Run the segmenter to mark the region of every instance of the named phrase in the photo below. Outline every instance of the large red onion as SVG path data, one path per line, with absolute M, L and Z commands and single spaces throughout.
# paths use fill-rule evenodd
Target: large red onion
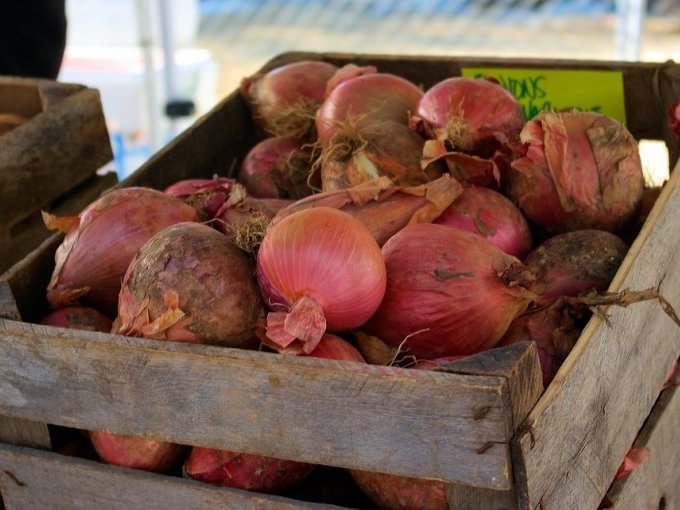
M 299 139 L 309 138 L 313 130 L 313 120 L 315 112 L 324 99 L 328 80 L 336 73 L 337 67 L 329 63 L 318 61 L 301 61 L 277 67 L 263 74 L 252 76 L 243 80 L 241 84 L 241 91 L 250 106 L 258 130 L 268 136 L 281 136 Z
M 505 252 L 521 259 L 528 253 L 531 248 L 532 239 L 529 227 L 522 213 L 514 204 L 501 194 L 488 188 L 478 187 L 467 187 L 456 200 L 436 219 L 434 223 L 446 225 L 477 233 L 481 235 Z
M 185 446 L 176 444 L 138 437 L 127 436 L 97 431 L 89 431 L 90 439 L 99 458 L 106 463 L 131 468 L 161 473 L 168 473 L 180 465 L 187 450 Z
M 337 208 L 355 217 L 367 227 L 381 247 L 389 238 L 408 224 L 431 222 L 443 213 L 446 209 L 463 191 L 462 185 L 445 173 L 440 178 L 420 186 L 394 186 L 390 180 L 384 177 L 351 188 L 319 193 L 294 202 L 278 212 L 271 221 L 273 225 L 297 211 L 322 206 Z
M 263 309 L 248 257 L 223 234 L 203 224 L 186 222 L 171 226 L 158 233 L 143 246 L 130 264 L 124 277 L 120 294 L 119 314 L 114 324 L 115 333 L 149 338 L 224 345 L 234 347 L 246 345 L 254 337 L 253 328 Z
M 617 236 L 609 232 L 598 230 L 581 230 L 552 236 L 529 254 L 523 262 L 536 279 L 527 286 L 538 296 L 535 301 L 537 305 L 547 304 L 560 296 L 575 296 L 589 290 L 606 290 L 622 262 L 628 250 L 628 246 Z
M 308 183 L 312 169 L 312 155 L 301 147 L 301 143 L 291 138 L 277 137 L 270 137 L 256 144 L 246 155 L 241 166 L 238 180 L 243 184 L 250 195 L 257 198 L 299 198 L 312 194 L 312 189 Z
M 351 469 L 350 473 L 354 481 L 364 494 L 381 510 L 415 510 L 419 509 L 436 510 L 448 510 L 449 508 L 444 482 L 434 480 L 420 479 L 396 475 Z
M 420 224 L 406 227 L 392 237 L 382 248 L 387 268 L 387 286 L 384 299 L 377 311 L 364 327 L 368 333 L 419 358 L 431 359 L 437 357 L 475 353 L 491 347 L 500 340 L 513 319 L 525 310 L 535 295 L 524 287 L 531 277 L 519 260 L 503 252 L 480 235 L 442 225 Z
M 599 229 L 618 232 L 634 218 L 642 199 L 644 180 L 636 141 L 624 126 L 615 119 L 593 112 L 568 111 L 564 112 L 542 112 L 526 124 L 520 136 L 526 145 L 526 155 L 514 161 L 508 174 L 508 193 L 530 219 L 552 232 L 561 232 L 583 229 Z
M 49 313 L 41 320 L 41 324 L 65 328 L 93 331 L 107 332 L 111 331 L 112 322 L 110 318 L 93 308 L 80 306 L 70 306 L 55 310 Z
M 273 311 L 267 315 L 267 335 L 274 342 L 285 347 L 297 340 L 303 343 L 305 353 L 312 352 L 325 332 L 341 331 L 360 326 L 371 316 L 379 305 L 385 291 L 385 264 L 378 245 L 364 225 L 347 213 L 327 207 L 317 207 L 292 214 L 269 229 L 259 249 L 257 260 L 257 277 L 265 301 Z
M 179 199 L 153 189 L 132 187 L 112 191 L 95 201 L 76 217 L 63 218 L 45 217 L 48 227 L 53 225 L 67 233 L 56 252 L 54 269 L 51 280 L 47 288 L 47 299 L 52 307 L 57 308 L 73 304 L 79 301 L 112 316 L 116 314 L 120 283 L 131 260 L 142 245 L 155 234 L 166 227 L 182 221 L 193 221 L 197 219 L 197 211 Z
M 228 198 L 231 189 L 235 181 L 230 178 L 214 176 L 212 179 L 188 179 L 179 181 L 171 185 L 164 190 L 164 193 L 180 198 L 196 209 L 201 219 L 206 220 L 212 219 L 220 208 Z

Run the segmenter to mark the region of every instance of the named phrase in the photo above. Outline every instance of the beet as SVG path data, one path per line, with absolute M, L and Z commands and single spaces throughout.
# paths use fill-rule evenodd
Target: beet
M 158 233 L 143 246 L 130 265 L 124 277 L 120 295 L 119 315 L 114 324 L 115 332 L 131 336 L 223 345 L 233 347 L 243 346 L 253 338 L 253 328 L 263 309 L 249 258 L 226 236 L 206 225 L 185 222 L 177 224 Z

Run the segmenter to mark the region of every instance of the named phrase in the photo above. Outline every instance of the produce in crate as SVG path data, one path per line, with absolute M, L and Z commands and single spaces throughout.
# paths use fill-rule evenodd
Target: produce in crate
M 140 247 L 155 234 L 166 227 L 179 222 L 197 220 L 197 211 L 179 199 L 150 188 L 132 187 L 112 191 L 92 203 L 77 216 L 58 218 L 48 214 L 43 215 L 48 228 L 61 230 L 67 234 L 55 254 L 55 267 L 47 289 L 47 300 L 54 309 L 80 302 L 93 307 L 111 316 L 116 314 L 121 281 L 129 264 Z
M 521 259 L 527 255 L 532 245 L 532 238 L 529 226 L 521 211 L 509 200 L 501 194 L 491 189 L 483 187 L 470 186 L 436 219 L 433 223 L 451 226 L 479 234 L 506 253 Z
M 229 178 L 215 176 L 211 179 L 187 179 L 176 182 L 163 191 L 167 194 L 180 198 L 196 209 L 201 220 L 208 220 L 214 218 L 220 208 L 228 198 L 232 187 L 235 181 Z
M 444 225 L 419 224 L 407 226 L 391 238 L 382 248 L 387 270 L 387 285 L 384 298 L 376 312 L 362 329 L 387 343 L 415 356 L 417 359 L 476 353 L 494 346 L 501 338 L 514 318 L 524 312 L 535 295 L 526 287 L 533 277 L 519 260 L 503 252 L 480 235 Z
M 313 156 L 310 150 L 295 139 L 282 137 L 269 137 L 256 144 L 246 155 L 241 166 L 238 179 L 246 188 L 249 194 L 257 198 L 284 198 L 296 199 L 312 194 L 312 186 L 319 188 L 320 183 L 314 184 L 310 182 L 312 171 Z
M 246 346 L 253 338 L 253 328 L 263 309 L 248 256 L 238 248 L 228 237 L 206 225 L 192 222 L 184 222 L 166 228 L 151 238 L 137 253 L 124 276 L 119 297 L 118 316 L 114 323 L 114 332 L 130 336 L 188 342 L 216 344 L 234 347 Z
M 640 205 L 645 185 L 637 143 L 625 126 L 618 121 L 599 113 L 574 111 L 552 112 L 545 111 L 525 124 L 520 139 L 525 145 L 526 154 L 513 162 L 507 176 L 507 192 L 531 220 L 553 233 L 584 229 L 597 229 L 618 232 L 632 221 Z
M 428 139 L 423 150 L 423 166 L 430 165 L 436 161 L 443 160 L 452 174 L 463 183 L 489 187 L 500 186 L 502 172 L 512 158 L 512 151 L 519 141 L 519 134 L 525 121 L 521 106 L 512 94 L 494 80 L 465 77 L 452 77 L 439 82 L 427 90 L 419 102 L 411 120 L 411 126 Z
M 343 331 L 360 326 L 375 312 L 385 293 L 385 263 L 377 243 L 363 224 L 345 212 L 327 207 L 317 207 L 296 212 L 279 222 L 268 230 L 258 251 L 257 264 L 257 277 L 264 301 L 272 311 L 267 316 L 267 336 L 275 343 L 285 347 L 296 341 L 302 342 L 305 353 L 311 353 L 318 344 L 325 332 Z
M 366 182 L 350 188 L 318 193 L 297 201 L 282 209 L 272 218 L 272 225 L 275 225 L 284 218 L 298 211 L 322 206 L 336 208 L 353 216 L 366 226 L 381 247 L 389 238 L 408 224 L 430 222 L 439 216 L 463 191 L 462 185 L 446 173 L 436 180 L 417 186 L 396 186 L 386 177 Z
M 46 325 L 65 328 L 94 331 L 111 332 L 112 320 L 108 317 L 94 308 L 79 306 L 70 306 L 51 311 L 43 318 L 40 323 Z
M 200 447 L 194 447 L 184 465 L 184 474 L 189 477 L 206 482 L 230 487 L 263 492 L 282 492 L 295 486 L 313 471 L 316 466 L 312 464 L 258 455 Z M 316 347 L 308 356 L 328 359 L 352 361 L 363 363 L 364 361 L 360 353 L 348 342 L 337 336 L 325 333 Z M 278 345 L 269 343 L 264 336 L 266 343 L 278 351 L 288 354 L 303 354 L 301 347 L 293 344 L 292 348 L 282 348 Z
M 28 119 L 20 115 L 12 113 L 0 113 L 0 136 L 4 135 L 12 130 L 17 127 L 28 121 Z
M 187 447 L 173 443 L 138 437 L 127 436 L 97 431 L 90 431 L 89 436 L 95 450 L 100 459 L 106 463 L 131 468 L 161 473 L 167 473 L 172 471 L 180 465 L 186 455 Z
M 240 89 L 250 108 L 257 130 L 264 136 L 281 136 L 303 140 L 313 138 L 314 114 L 325 98 L 328 80 L 337 72 L 337 67 L 329 63 L 318 61 L 302 61 L 279 66 L 265 73 L 252 76 L 242 80 Z

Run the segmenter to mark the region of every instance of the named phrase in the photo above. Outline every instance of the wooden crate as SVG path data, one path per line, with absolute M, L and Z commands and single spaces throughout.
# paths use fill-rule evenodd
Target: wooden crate
M 145 474 L 37 450 L 51 448 L 46 423 L 85 429 L 94 429 L 299 460 L 343 468 L 357 468 L 446 481 L 451 508 L 596 508 L 605 494 L 617 468 L 656 401 L 669 366 L 680 354 L 680 331 L 655 302 L 639 303 L 632 309 L 609 309 L 611 327 L 598 317 L 592 319 L 552 384 L 543 394 L 535 346 L 527 343 L 490 351 L 462 360 L 448 373 L 407 370 L 198 345 L 191 345 L 51 328 L 34 324 L 46 309 L 45 294 L 60 236 L 54 236 L 0 279 L 0 415 L 4 416 L 0 440 L 10 444 L 0 448 L 0 489 L 8 506 L 28 507 L 48 499 L 53 508 L 85 508 L 97 501 L 107 507 L 144 508 L 154 496 L 162 507 L 201 507 L 216 501 L 234 508 L 309 508 L 310 502 L 208 487 L 181 478 Z M 479 65 L 619 70 L 623 75 L 628 127 L 637 138 L 666 139 L 664 111 L 680 78 L 680 66 L 628 63 L 292 53 L 275 58 L 267 67 L 303 59 L 324 59 L 334 63 L 376 64 L 380 70 L 401 75 L 427 87 L 444 78 L 460 74 L 461 65 Z M 184 177 L 207 177 L 236 167 L 255 140 L 245 101 L 235 92 L 119 185 L 145 185 L 160 189 Z M 611 289 L 660 287 L 671 303 L 680 303 L 680 232 L 672 213 L 680 207 L 677 166 L 612 283 Z
M 76 213 L 95 196 L 116 182 L 115 175 L 97 176 L 96 171 L 113 159 L 112 151 L 98 90 L 78 85 L 51 81 L 0 76 L 0 112 L 18 114 L 30 120 L 0 137 L 0 274 L 51 235 L 41 223 L 40 208 L 46 208 L 64 214 Z

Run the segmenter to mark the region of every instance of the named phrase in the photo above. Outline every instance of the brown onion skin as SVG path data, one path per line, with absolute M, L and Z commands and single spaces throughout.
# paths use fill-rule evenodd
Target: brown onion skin
M 130 265 L 123 280 L 118 317 L 114 325 L 116 332 L 127 335 L 190 342 L 215 344 L 236 347 L 249 343 L 253 336 L 252 328 L 264 309 L 253 276 L 253 269 L 247 255 L 236 247 L 225 235 L 203 224 L 186 222 L 174 225 L 158 233 L 142 247 Z M 145 332 L 145 324 L 136 322 L 141 306 L 148 299 L 148 319 L 153 322 L 168 311 L 167 292 L 175 292 L 179 298 L 178 307 L 186 316 L 154 336 Z
M 164 193 L 183 199 L 188 204 L 195 208 L 200 218 L 205 221 L 214 218 L 217 212 L 229 197 L 230 191 L 235 181 L 230 178 L 216 176 L 212 179 L 188 179 L 179 181 L 171 185 L 164 190 Z
M 187 448 L 182 445 L 138 437 L 127 436 L 97 431 L 90 431 L 89 436 L 95 450 L 100 459 L 106 463 L 136 469 L 161 473 L 167 473 L 178 467 L 185 457 Z
M 150 188 L 129 187 L 111 191 L 88 206 L 79 216 L 78 224 L 69 230 L 55 255 L 55 267 L 47 291 L 47 299 L 54 309 L 79 302 L 115 317 L 121 282 L 127 268 L 139 248 L 155 234 L 166 227 L 179 222 L 197 220 L 197 211 L 179 199 Z
M 40 323 L 44 325 L 66 328 L 92 331 L 107 332 L 111 332 L 112 320 L 97 310 L 89 307 L 74 306 L 57 309 L 51 312 L 42 319 Z
M 568 111 L 564 112 L 542 112 L 524 126 L 521 135 L 527 153 L 513 162 L 507 174 L 507 194 L 523 211 L 528 218 L 552 233 L 589 229 L 605 230 L 616 233 L 629 225 L 638 211 L 643 196 L 644 182 L 637 144 L 630 132 L 618 120 L 593 112 Z
M 473 186 L 466 188 L 463 192 L 433 223 L 447 225 L 476 233 L 484 237 L 505 252 L 520 259 L 524 258 L 532 247 L 532 238 L 529 226 L 521 211 L 508 199 L 492 189 Z
M 531 276 L 517 259 L 505 253 L 478 234 L 442 225 L 419 224 L 406 227 L 392 237 L 382 248 L 387 268 L 387 286 L 384 299 L 377 311 L 362 329 L 395 347 L 400 347 L 418 358 L 429 359 L 446 356 L 472 354 L 492 347 L 499 341 L 514 318 L 524 311 L 535 296 L 523 286 Z
M 528 285 L 528 288 L 537 294 L 536 305 L 548 304 L 559 296 L 576 296 L 581 293 L 591 290 L 601 291 L 606 290 L 621 264 L 628 250 L 628 246 L 617 235 L 601 230 L 579 230 L 551 237 L 532 251 L 524 260 L 524 264 L 536 279 Z

